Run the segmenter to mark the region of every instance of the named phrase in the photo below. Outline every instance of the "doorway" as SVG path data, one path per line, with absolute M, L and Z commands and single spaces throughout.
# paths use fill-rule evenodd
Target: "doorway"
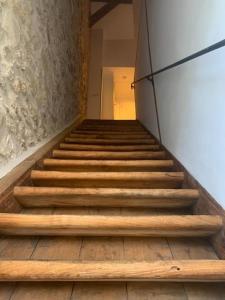
M 135 120 L 136 118 L 135 100 L 134 96 L 134 92 L 131 88 L 131 83 L 134 77 L 134 68 L 128 67 L 103 67 L 102 85 L 101 106 L 101 119 L 127 120 Z

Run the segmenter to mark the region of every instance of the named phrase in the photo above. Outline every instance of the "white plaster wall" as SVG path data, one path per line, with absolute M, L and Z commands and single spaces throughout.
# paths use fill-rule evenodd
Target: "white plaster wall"
M 223 48 L 172 70 L 166 72 L 155 77 L 157 98 L 159 106 L 159 113 L 163 143 L 183 164 L 191 173 L 224 208 L 225 206 L 225 154 L 225 91 L 224 87 L 225 69 L 225 49 Z M 155 70 L 167 65 L 225 38 L 225 2 L 221 0 L 172 0 L 168 1 L 160 0 L 147 1 L 149 14 L 150 34 L 152 48 L 153 68 Z M 145 114 L 146 106 L 139 109 L 140 118 Z M 145 96 L 151 95 L 147 89 Z M 149 110 L 154 109 L 149 102 Z M 145 120 L 146 126 L 151 127 Z
M 135 44 L 136 44 L 134 39 L 127 39 L 123 40 L 104 40 L 103 53 L 103 66 L 106 67 L 134 67 L 135 63 Z
M 91 30 L 91 43 L 90 62 L 89 75 L 88 94 L 87 117 L 93 119 L 99 119 L 101 114 L 101 93 L 102 85 L 103 51 L 103 30 L 101 29 Z
M 102 104 L 101 115 L 101 119 L 113 119 L 114 115 L 113 101 L 114 85 L 113 77 L 113 73 L 107 70 L 103 70 L 103 75 L 102 94 Z
M 135 30 L 138 32 L 137 43 L 136 65 L 135 72 L 135 80 L 150 73 L 151 68 L 150 65 L 149 53 L 148 44 L 148 39 L 146 27 L 146 22 L 145 5 L 144 1 L 140 0 L 135 0 L 136 18 L 136 26 L 139 27 Z M 156 120 L 156 114 L 152 86 L 149 81 L 145 80 L 137 84 L 135 90 L 136 112 L 137 118 L 157 137 L 159 137 L 157 125 Z
M 0 0 L 0 170 L 4 168 L 5 173 L 8 165 L 13 165 L 16 160 L 26 152 L 33 147 L 37 147 L 70 124 L 79 113 L 80 105 L 79 98 L 79 78 L 83 76 L 81 63 L 85 49 L 85 44 L 80 36 L 87 24 L 86 17 L 88 13 L 88 1 L 72 0 L 55 1 L 51 0 L 31 0 L 27 1 L 21 0 Z

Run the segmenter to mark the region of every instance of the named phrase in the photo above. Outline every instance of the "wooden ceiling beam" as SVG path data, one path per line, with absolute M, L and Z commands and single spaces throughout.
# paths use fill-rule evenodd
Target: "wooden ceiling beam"
M 118 5 L 121 3 L 121 0 L 111 0 L 101 8 L 95 12 L 95 13 L 91 15 L 90 20 L 90 27 L 91 27 L 95 24 L 107 14 L 111 11 Z

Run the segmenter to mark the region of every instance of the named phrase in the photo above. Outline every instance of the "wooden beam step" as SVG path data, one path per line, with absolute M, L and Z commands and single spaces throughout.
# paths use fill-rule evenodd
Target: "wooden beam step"
M 127 132 L 121 131 L 116 131 L 110 130 L 112 131 L 91 130 L 78 130 L 77 128 L 73 130 L 72 129 L 71 133 L 78 134 L 93 134 L 100 135 L 98 134 L 105 135 L 115 136 L 120 135 L 126 136 L 128 137 L 133 135 L 144 136 L 153 136 L 151 135 L 147 131 L 139 132 L 135 132 L 131 131 Z
M 40 261 L 36 260 L 28 261 L 29 260 L 0 261 L 0 281 L 80 281 L 126 281 L 137 281 L 180 282 L 221 282 L 225 281 L 225 260 L 202 260 L 165 260 L 136 262 L 128 261 L 124 261 L 116 262 L 112 261 L 108 262 L 104 261 L 84 261 L 80 262 L 68 261 Z
M 105 126 L 109 128 L 132 128 L 143 129 L 144 127 L 138 123 L 131 123 L 127 124 L 123 123 L 124 124 L 120 123 L 116 123 L 112 124 L 111 122 L 111 124 L 107 123 L 109 124 L 104 123 L 94 124 L 89 124 L 81 123 L 78 127 L 78 128 L 89 127 L 97 127 L 101 128 Z
M 48 158 L 43 160 L 43 164 L 44 168 L 50 170 L 71 171 L 75 172 L 86 171 L 118 171 L 116 172 L 123 171 L 170 171 L 174 164 L 172 160 L 128 160 L 130 161 L 122 160 L 70 160 L 54 159 Z
M 67 143 L 86 144 L 106 145 L 144 145 L 146 144 L 151 145 L 156 143 L 157 142 L 153 139 L 148 138 L 140 139 L 101 139 L 89 138 L 83 139 L 85 138 L 80 138 L 66 137 L 65 140 Z
M 166 155 L 165 151 L 133 151 L 125 152 L 101 151 L 80 151 L 60 150 L 53 150 L 51 155 L 55 158 L 72 159 L 91 159 L 98 160 L 96 159 L 113 160 L 130 160 L 141 159 L 145 160 L 154 159 L 165 159 Z
M 111 126 L 103 125 L 105 126 L 85 126 L 77 127 L 77 130 L 82 130 L 80 131 L 86 130 L 84 131 L 89 130 L 87 131 L 94 130 L 94 131 L 98 130 L 103 132 L 104 131 L 110 131 L 125 132 L 140 133 L 147 132 L 146 130 L 140 127 L 140 128 L 127 127 Z
M 99 134 L 94 134 L 88 133 L 90 134 L 82 133 L 71 133 L 69 137 L 73 138 L 82 139 L 80 138 L 89 139 L 104 139 L 109 140 L 113 139 L 120 140 L 125 140 L 130 139 L 135 140 L 152 139 L 152 137 L 151 135 L 141 134 L 132 134 L 128 135 L 122 134 L 120 136 L 119 132 L 115 137 L 115 133 L 114 135 L 101 133 Z
M 41 171 L 33 170 L 31 173 L 31 178 L 34 184 L 38 186 L 45 186 L 68 187 L 114 187 L 121 188 L 125 187 L 134 188 L 180 188 L 184 180 L 184 172 L 71 172 L 49 171 Z
M 25 207 L 101 207 L 141 207 L 164 208 L 183 208 L 192 206 L 196 202 L 199 197 L 199 193 L 197 190 L 185 189 L 127 189 L 105 188 L 66 188 L 44 187 L 28 187 L 19 186 L 14 188 L 14 196 L 21 205 Z
M 86 119 L 84 120 L 83 120 L 81 124 L 87 124 L 92 125 L 93 123 L 100 124 L 135 124 L 140 125 L 140 122 L 137 120 L 120 120 L 104 119 L 105 120 L 101 119 L 102 120 L 98 119 Z
M 87 124 L 87 122 L 85 125 L 85 122 L 82 122 L 79 126 L 79 127 L 92 126 L 96 126 L 101 127 L 105 126 L 114 127 L 123 127 L 127 128 L 132 127 L 143 128 L 143 126 L 139 123 L 116 123 L 118 122 L 112 123 L 100 122 L 97 124 L 96 122 L 95 124 L 91 123 Z
M 148 150 L 153 151 L 160 150 L 160 145 L 95 145 L 90 144 L 86 145 L 82 144 L 62 143 L 59 146 L 60 149 L 69 150 L 75 150 L 102 151 L 138 151 L 142 150 L 144 151 Z
M 95 216 L 79 215 L 44 215 L 1 213 L 0 216 L 0 233 L 5 235 L 54 236 L 137 236 L 141 237 L 145 236 L 154 237 L 205 237 L 210 236 L 220 231 L 223 225 L 222 219 L 220 216 L 204 215 L 187 215 L 179 216 L 175 215 L 155 216 L 105 216 L 99 215 Z

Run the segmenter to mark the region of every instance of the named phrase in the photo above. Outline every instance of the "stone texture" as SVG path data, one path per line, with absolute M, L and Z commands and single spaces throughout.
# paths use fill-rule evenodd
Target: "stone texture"
M 0 0 L 0 131 L 0 167 L 4 165 L 9 161 L 17 157 L 32 146 L 36 145 L 44 139 L 58 132 L 71 122 L 80 113 L 84 114 L 86 109 L 87 81 L 88 55 L 88 0 Z

